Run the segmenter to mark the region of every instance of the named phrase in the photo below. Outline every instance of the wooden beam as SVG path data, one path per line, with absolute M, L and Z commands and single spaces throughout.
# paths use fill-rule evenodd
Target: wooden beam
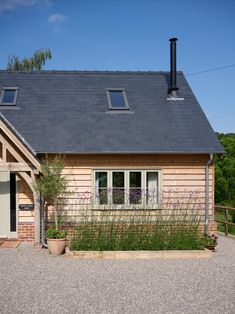
M 35 190 L 33 184 L 36 178 L 34 172 L 31 170 L 30 172 L 31 176 L 25 172 L 18 172 L 18 173 L 28 185 L 30 188 L 33 194 L 34 206 L 34 213 L 35 231 L 35 243 L 39 243 L 40 241 L 40 205 L 39 196 Z
M 0 139 L 6 150 L 8 150 L 17 161 L 19 162 L 22 161 L 20 162 L 25 162 L 24 160 L 14 148 L 13 150 L 13 148 L 1 134 L 0 135 Z M 7 163 L 7 158 L 6 161 Z
M 40 172 L 38 171 L 40 170 L 34 169 L 33 170 L 33 174 L 35 175 L 39 175 Z
M 4 142 L 2 142 L 2 156 L 3 162 L 6 162 L 6 146 Z
M 9 171 L 16 172 L 31 171 L 32 169 L 28 166 L 26 165 L 28 164 L 20 163 L 13 163 L 1 164 L 0 162 L 0 171 Z
M 0 127 L 7 136 L 22 152 L 33 165 L 40 171 L 41 165 L 40 163 L 34 155 L 30 152 L 28 148 L 26 148 L 24 144 L 19 140 L 15 134 L 13 134 L 11 130 L 1 121 L 0 122 Z
M 6 160 L 6 152 L 5 155 L 5 163 L 6 167 L 10 166 L 10 170 L 9 168 L 5 168 L 8 170 L 15 171 L 31 171 L 33 165 L 30 164 L 25 161 L 19 154 L 7 141 L 0 133 L 0 140 L 5 151 L 7 151 L 8 150 L 12 155 L 18 162 L 19 163 L 8 163 Z M 37 169 L 33 169 L 34 174 L 39 174 L 39 170 Z M 18 166 L 16 166 L 17 164 Z M 17 167 L 19 166 L 19 168 Z
M 33 194 L 35 207 L 34 211 L 35 223 L 35 243 L 40 243 L 40 201 L 39 196 L 35 190 L 34 188 L 33 190 Z M 31 171 L 31 181 L 34 182 L 36 181 L 35 175 L 33 171 Z
M 33 187 L 33 183 L 32 179 L 27 173 L 23 171 L 19 171 L 18 174 L 23 178 L 30 188 L 33 193 L 35 192 Z

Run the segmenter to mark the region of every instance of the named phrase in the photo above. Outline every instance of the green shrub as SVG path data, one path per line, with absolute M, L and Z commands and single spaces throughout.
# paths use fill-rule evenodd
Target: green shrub
M 109 224 L 95 223 L 87 223 L 79 227 L 75 233 L 75 236 L 71 239 L 70 246 L 70 250 L 96 250 L 100 251 L 109 250 L 172 250 L 176 249 L 179 250 L 190 250 L 192 249 L 197 250 L 206 247 L 212 243 L 211 239 L 199 234 L 198 229 L 198 224 L 194 223 L 186 224 L 170 225 L 155 223 L 156 224 L 147 223 L 149 224 L 135 223 L 118 223 L 112 222 Z
M 46 233 L 46 237 L 50 239 L 58 239 L 65 238 L 67 234 L 68 233 L 64 230 L 60 230 L 55 228 L 52 228 L 48 229 Z
M 231 214 L 232 222 L 235 223 L 235 211 L 232 211 Z

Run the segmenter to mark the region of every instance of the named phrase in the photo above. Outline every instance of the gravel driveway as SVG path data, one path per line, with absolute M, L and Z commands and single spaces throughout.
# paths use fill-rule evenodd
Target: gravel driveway
M 0 314 L 11 313 L 68 313 L 72 314 L 79 313 L 155 313 L 159 314 L 178 313 L 182 314 L 211 313 L 235 314 L 235 239 L 220 237 L 217 251 L 211 260 L 131 260 L 127 261 L 93 260 L 85 260 L 67 259 L 63 257 L 55 257 L 49 256 L 46 250 L 22 246 L 16 249 L 0 249 Z

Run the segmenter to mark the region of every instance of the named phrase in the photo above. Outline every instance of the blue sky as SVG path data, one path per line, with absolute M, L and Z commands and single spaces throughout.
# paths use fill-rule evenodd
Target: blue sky
M 186 1 L 174 0 L 170 1 L 146 0 L 82 0 L 0 0 L 0 69 L 5 69 L 9 55 L 14 54 L 20 57 L 31 56 L 36 49 L 43 48 L 50 48 L 54 58 L 47 62 L 45 69 L 108 70 L 169 70 L 169 37 L 178 37 L 177 57 L 178 69 L 187 74 L 235 64 L 235 0 L 190 0 Z M 235 66 L 228 68 L 196 75 L 187 76 L 188 81 L 213 127 L 218 132 L 235 132 Z

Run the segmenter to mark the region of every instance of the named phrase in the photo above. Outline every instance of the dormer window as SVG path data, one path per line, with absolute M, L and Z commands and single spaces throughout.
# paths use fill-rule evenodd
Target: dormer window
M 18 88 L 14 88 L 10 87 L 8 88 L 2 88 L 2 90 L 0 100 L 0 105 L 5 105 L 7 106 L 16 105 L 18 90 Z
M 106 90 L 109 107 L 109 109 L 113 110 L 128 110 L 129 108 L 126 95 L 124 89 L 120 89 L 114 88 L 112 89 L 108 89 Z

